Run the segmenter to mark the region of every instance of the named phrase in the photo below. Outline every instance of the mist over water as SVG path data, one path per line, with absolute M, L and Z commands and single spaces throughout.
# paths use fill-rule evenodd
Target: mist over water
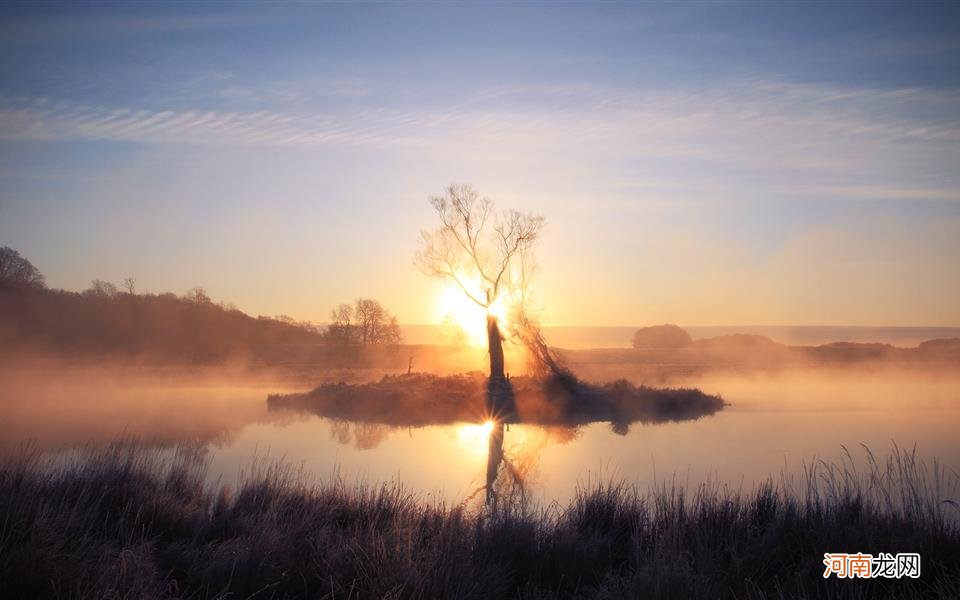
M 838 461 L 847 447 L 856 459 L 864 456 L 861 443 L 882 456 L 895 445 L 916 449 L 920 457 L 939 460 L 946 468 L 960 470 L 960 446 L 955 435 L 960 419 L 960 373 L 949 371 L 917 373 L 905 369 L 791 369 L 773 373 L 711 372 L 672 381 L 670 385 L 695 385 L 707 393 L 721 395 L 729 405 L 717 413 L 692 420 L 650 424 L 632 423 L 625 431 L 603 422 L 572 428 L 512 424 L 504 430 L 503 456 L 522 473 L 531 497 L 542 502 L 569 500 L 578 483 L 614 478 L 646 486 L 673 478 L 692 483 L 708 480 L 744 489 L 782 473 L 801 476 L 804 466 L 819 458 Z M 294 391 L 288 383 L 217 374 L 177 376 L 86 369 L 55 373 L 44 371 L 7 373 L 0 395 L 0 453 L 18 452 L 24 442 L 45 453 L 133 438 L 164 448 L 186 443 L 203 449 L 210 463 L 209 484 L 235 486 L 246 474 L 275 460 L 291 462 L 311 478 L 374 482 L 399 481 L 417 493 L 455 503 L 476 493 L 484 484 L 490 430 L 482 422 L 406 428 L 358 421 L 333 420 L 297 411 L 267 411 L 266 396 L 271 392 Z
M 960 327 L 911 327 L 901 326 L 879 327 L 857 326 L 757 326 L 744 325 L 736 326 L 683 326 L 693 339 L 699 339 L 734 334 L 762 335 L 780 343 L 792 345 L 817 345 L 841 340 L 860 343 L 883 343 L 904 347 L 914 346 L 928 339 L 960 337 Z M 622 348 L 637 330 L 637 326 L 544 326 L 543 334 L 551 346 L 573 349 L 594 348 Z M 401 325 L 404 337 L 410 343 L 432 344 L 442 337 L 442 325 Z

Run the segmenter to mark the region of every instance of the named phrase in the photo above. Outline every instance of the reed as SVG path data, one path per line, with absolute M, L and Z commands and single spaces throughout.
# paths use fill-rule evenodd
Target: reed
M 205 484 L 205 460 L 187 447 L 170 453 L 128 443 L 87 450 L 54 462 L 28 450 L 0 465 L 0 598 L 679 598 L 683 597 L 796 598 L 960 597 L 959 475 L 897 446 L 882 460 L 865 448 L 859 462 L 849 451 L 840 463 L 811 462 L 800 477 L 782 476 L 745 491 L 706 483 L 689 489 L 669 479 L 646 491 L 614 480 L 582 487 L 567 507 L 501 503 L 496 508 L 428 502 L 398 485 L 352 485 L 340 479 L 312 484 L 305 475 L 283 462 L 257 464 L 234 493 Z M 823 552 L 919 552 L 923 559 L 920 579 L 824 580 Z

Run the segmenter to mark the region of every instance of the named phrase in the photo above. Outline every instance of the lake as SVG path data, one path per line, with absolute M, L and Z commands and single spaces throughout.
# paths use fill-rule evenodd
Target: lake
M 802 475 L 804 465 L 816 460 L 840 461 L 846 446 L 858 462 L 866 456 L 861 443 L 883 458 L 895 443 L 953 470 L 960 470 L 960 374 L 820 371 L 708 375 L 674 385 L 694 385 L 708 393 L 720 395 L 730 404 L 717 413 L 694 420 L 633 425 L 616 433 L 609 423 L 595 423 L 574 429 L 511 424 L 503 433 L 503 456 L 530 496 L 542 504 L 567 501 L 579 485 L 614 477 L 644 486 L 673 479 L 688 485 L 705 481 L 746 489 L 770 477 Z M 210 485 L 236 485 L 248 473 L 281 458 L 301 470 L 304 477 L 375 483 L 398 481 L 420 496 L 454 503 L 479 496 L 485 482 L 491 425 L 481 423 L 405 428 L 334 420 L 287 410 L 269 411 L 265 399 L 269 392 L 289 391 L 278 384 L 201 380 L 185 385 L 170 377 L 163 380 L 82 372 L 61 376 L 11 375 L 0 397 L 0 451 L 9 454 L 26 442 L 47 453 L 131 437 L 169 449 L 179 443 L 197 443 L 207 453 Z

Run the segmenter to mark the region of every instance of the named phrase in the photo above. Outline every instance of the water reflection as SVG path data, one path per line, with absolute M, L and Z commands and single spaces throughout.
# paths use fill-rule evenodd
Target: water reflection
M 40 451 L 52 451 L 81 446 L 101 446 L 121 439 L 134 440 L 156 447 L 171 447 L 185 443 L 221 446 L 230 445 L 245 427 L 259 423 L 283 423 L 300 417 L 292 413 L 272 413 L 266 410 L 263 389 L 225 386 L 174 386 L 167 382 L 121 382 L 103 379 L 55 378 L 6 381 L 0 388 L 0 454 L 15 452 L 25 443 Z
M 531 495 L 532 489 L 538 482 L 538 475 L 542 458 L 550 446 L 554 446 L 565 443 L 577 437 L 579 429 L 558 427 L 520 427 L 514 426 L 512 432 L 510 424 L 494 423 L 490 428 L 484 486 L 486 504 L 494 510 L 498 509 L 501 505 L 512 506 L 521 506 L 526 504 Z
M 504 444 L 505 422 L 516 420 L 516 400 L 513 386 L 508 379 L 501 377 L 491 377 L 487 384 L 486 405 L 488 413 L 491 417 L 488 436 L 488 448 L 485 483 L 485 494 L 486 504 L 496 510 L 499 498 L 508 497 L 515 500 L 525 500 L 525 474 L 523 468 L 518 468 L 513 459 L 504 456 Z M 533 464 L 532 459 L 529 464 Z
M 0 388 L 0 454 L 30 440 L 41 451 L 104 443 L 129 435 L 161 446 L 194 441 L 204 444 L 211 462 L 210 483 L 237 485 L 256 459 L 288 461 L 320 479 L 339 476 L 349 481 L 400 482 L 409 490 L 458 503 L 472 494 L 476 502 L 510 502 L 510 498 L 525 494 L 541 502 L 568 501 L 583 479 L 613 477 L 647 485 L 675 473 L 691 481 L 709 479 L 744 488 L 787 469 L 801 477 L 804 460 L 838 460 L 842 444 L 853 448 L 862 442 L 881 454 L 894 441 L 906 448 L 918 447 L 925 457 L 938 457 L 948 468 L 960 469 L 960 449 L 955 430 L 960 418 L 960 376 L 924 377 L 909 374 L 803 373 L 770 376 L 730 374 L 689 382 L 731 401 L 730 406 L 706 418 L 677 420 L 662 411 L 655 420 L 618 422 L 612 418 L 585 424 L 523 420 L 495 422 L 487 416 L 485 380 L 478 384 L 479 402 L 470 406 L 468 419 L 450 411 L 440 423 L 424 421 L 425 414 L 403 415 L 401 406 L 381 401 L 384 412 L 366 412 L 366 419 L 347 419 L 357 407 L 331 402 L 329 412 L 314 405 L 299 407 L 266 407 L 267 386 L 243 387 L 215 381 L 196 385 L 154 380 L 121 381 L 104 377 L 8 378 Z M 516 400 L 524 401 L 514 382 Z M 461 399 L 445 400 L 451 407 Z
M 334 384 L 319 387 L 306 394 L 270 395 L 267 402 L 270 412 L 312 413 L 330 420 L 330 434 L 338 444 L 364 450 L 376 449 L 395 430 L 405 426 L 412 433 L 413 428 L 458 423 L 458 436 L 468 446 L 486 453 L 484 485 L 468 497 L 484 492 L 486 504 L 495 508 L 499 501 L 519 502 L 526 499 L 529 480 L 551 435 L 562 441 L 573 439 L 580 427 L 593 423 L 607 422 L 615 435 L 626 436 L 632 422 L 654 423 L 693 420 L 712 414 L 722 406 L 721 399 L 692 390 L 652 390 L 634 387 L 626 383 L 570 389 L 547 385 L 539 388 L 523 377 L 519 394 L 510 378 L 479 379 L 474 376 L 442 378 L 419 374 L 384 379 L 379 382 L 357 386 Z M 512 444 L 504 446 L 511 425 L 520 426 Z M 471 423 L 463 423 L 467 415 L 480 415 Z M 482 406 L 476 406 L 478 394 L 481 398 Z
M 397 428 L 381 424 L 373 423 L 338 421 L 331 421 L 331 434 L 340 444 L 351 445 L 359 450 L 369 450 L 377 447 Z
M 516 409 L 514 388 L 509 379 L 499 378 L 489 380 L 486 387 L 485 406 L 488 419 L 480 423 L 465 423 L 457 426 L 457 437 L 463 448 L 472 453 L 485 454 L 484 485 L 467 496 L 467 503 L 482 493 L 487 506 L 495 511 L 501 504 L 514 505 L 525 503 L 528 498 L 528 484 L 539 463 L 541 455 L 550 441 L 566 442 L 578 437 L 579 425 L 532 426 L 517 426 L 518 417 Z M 359 450 L 374 449 L 399 427 L 378 423 L 338 420 L 331 420 L 330 425 L 331 435 L 339 445 L 351 446 Z M 611 430 L 618 435 L 626 435 L 629 424 L 611 422 Z M 509 433 L 513 443 L 504 445 Z M 664 417 L 664 421 L 672 421 L 677 419 Z M 514 431 L 510 432 L 511 423 L 515 424 Z
M 504 424 L 501 422 L 496 422 L 491 429 L 489 436 L 488 452 L 485 483 L 486 497 L 486 501 L 488 505 L 495 504 L 497 497 L 495 490 L 495 486 L 503 459 Z
M 378 381 L 356 385 L 342 384 L 323 384 L 306 393 L 271 394 L 266 398 L 269 411 L 289 411 L 310 412 L 326 418 L 400 426 L 427 426 L 481 421 L 490 418 L 506 423 L 577 426 L 598 422 L 615 423 L 615 433 L 625 433 L 630 424 L 688 420 L 713 415 L 724 407 L 721 397 L 690 388 L 656 389 L 632 384 L 624 380 L 599 385 L 587 384 L 573 379 L 524 377 L 491 379 L 475 374 L 443 377 L 422 373 L 386 377 Z

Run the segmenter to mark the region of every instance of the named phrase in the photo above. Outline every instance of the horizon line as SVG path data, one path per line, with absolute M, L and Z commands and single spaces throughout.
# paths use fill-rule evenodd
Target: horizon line
M 734 327 L 755 328 L 764 327 L 768 328 L 781 327 L 825 328 L 830 327 L 856 328 L 867 329 L 884 328 L 889 329 L 893 328 L 912 329 L 960 329 L 960 325 L 856 325 L 822 324 L 724 324 L 697 325 L 669 323 L 660 323 L 652 325 L 585 325 L 555 324 L 541 323 L 540 327 L 555 328 L 561 327 L 576 328 L 627 328 L 638 329 L 646 327 L 665 325 L 676 325 L 682 328 L 688 327 L 693 328 L 730 328 Z M 400 326 L 418 326 L 441 327 L 443 323 L 399 323 Z

